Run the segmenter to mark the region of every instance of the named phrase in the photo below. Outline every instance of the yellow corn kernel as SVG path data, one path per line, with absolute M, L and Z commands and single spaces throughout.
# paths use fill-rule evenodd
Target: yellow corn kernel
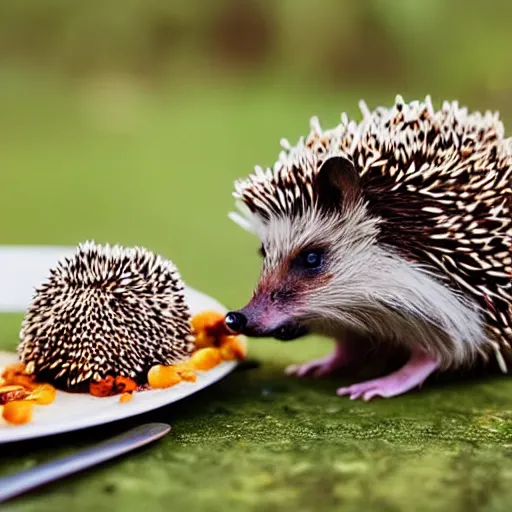
M 181 381 L 181 377 L 174 367 L 170 366 L 156 365 L 151 368 L 148 373 L 148 382 L 151 387 L 156 389 L 161 388 L 167 388 L 179 383 Z
M 210 369 L 220 364 L 222 360 L 219 349 L 212 347 L 204 348 L 197 351 L 193 354 L 191 358 L 191 362 L 195 369 L 205 371 Z
M 195 370 L 190 360 L 180 363 L 173 366 L 176 370 L 180 376 L 182 380 L 190 382 L 196 382 L 197 377 L 194 370 Z
M 227 335 L 222 337 L 220 341 L 220 352 L 222 359 L 227 360 L 243 360 L 246 356 L 246 350 L 239 337 L 231 335 Z
M 2 416 L 9 423 L 18 425 L 27 423 L 31 421 L 32 417 L 32 412 L 33 404 L 28 401 L 13 401 L 9 402 L 3 406 Z
M 38 384 L 32 391 L 29 396 L 29 399 L 34 401 L 37 405 L 47 405 L 51 403 L 55 400 L 56 396 L 56 389 L 52 385 L 44 383 L 46 384 Z
M 125 392 L 120 395 L 120 400 L 119 398 L 120 403 L 125 403 L 131 401 L 133 397 L 131 392 Z
M 216 330 L 220 326 L 224 326 L 224 315 L 219 312 L 211 310 L 205 310 L 193 316 L 191 320 L 191 326 L 193 330 L 196 334 L 205 331 L 212 330 Z
M 199 349 L 214 346 L 215 344 L 216 339 L 215 337 L 210 335 L 205 331 L 200 331 L 196 334 L 195 339 L 195 345 L 197 349 Z

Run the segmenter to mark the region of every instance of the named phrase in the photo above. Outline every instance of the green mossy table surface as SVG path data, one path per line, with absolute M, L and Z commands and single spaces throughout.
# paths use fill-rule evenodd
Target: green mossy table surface
M 269 341 L 252 341 L 251 357 L 260 361 L 261 367 L 233 373 L 221 382 L 184 401 L 137 418 L 102 427 L 41 440 L 18 443 L 2 447 L 1 472 L 5 474 L 102 439 L 143 421 L 163 421 L 172 424 L 173 431 L 163 440 L 140 451 L 52 485 L 5 505 L 6 509 L 14 511 L 97 510 L 195 510 L 199 511 L 288 510 L 377 510 L 390 511 L 407 510 L 478 510 L 509 511 L 512 500 L 512 381 L 505 379 L 465 382 L 442 387 L 434 385 L 402 397 L 365 403 L 337 397 L 334 393 L 338 380 L 299 381 L 283 376 L 283 365 L 329 349 L 327 343 L 310 340 L 284 345 Z

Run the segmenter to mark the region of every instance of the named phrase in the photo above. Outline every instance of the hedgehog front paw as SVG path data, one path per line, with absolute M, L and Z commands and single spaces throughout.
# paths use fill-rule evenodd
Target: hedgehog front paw
M 341 343 L 337 343 L 335 351 L 328 356 L 305 363 L 301 364 L 294 364 L 287 367 L 285 371 L 286 375 L 301 377 L 309 377 L 319 378 L 328 376 L 333 374 L 340 368 L 346 365 L 348 362 L 347 352 Z
M 301 364 L 292 364 L 286 368 L 285 373 L 290 376 L 305 377 L 309 376 L 318 378 L 332 374 L 335 369 L 331 363 L 332 358 L 329 356 Z

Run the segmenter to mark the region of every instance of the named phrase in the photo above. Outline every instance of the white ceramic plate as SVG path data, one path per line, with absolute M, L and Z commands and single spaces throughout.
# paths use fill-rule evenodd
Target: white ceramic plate
M 62 433 L 108 423 L 147 412 L 172 403 L 191 395 L 211 385 L 231 372 L 236 366 L 237 362 L 225 362 L 206 372 L 198 372 L 195 383 L 182 382 L 171 388 L 160 390 L 152 390 L 135 393 L 131 402 L 119 403 L 119 396 L 100 398 L 84 394 L 74 394 L 58 391 L 54 402 L 46 406 L 34 406 L 33 418 L 30 423 L 23 425 L 10 425 L 0 418 L 0 444 Z M 0 311 L 23 311 L 31 299 L 33 286 L 38 284 L 46 277 L 48 269 L 63 255 L 71 254 L 69 248 L 45 248 L 41 254 L 40 248 L 0 248 L 0 290 L 7 281 L 12 294 L 0 291 Z M 225 312 L 226 308 L 214 299 L 187 286 L 186 295 L 192 315 L 207 308 Z M 0 352 L 0 368 L 17 361 L 16 353 Z M 21 267 L 30 267 L 29 277 L 23 276 Z M 9 259 L 10 272 L 5 271 L 5 263 Z M 18 273 L 19 279 L 13 278 Z
M 223 378 L 236 367 L 237 362 L 225 362 L 206 372 L 198 372 L 196 383 L 183 382 L 165 390 L 152 390 L 135 393 L 131 401 L 124 403 L 119 403 L 119 396 L 100 398 L 84 394 L 74 394 L 58 391 L 56 399 L 52 404 L 45 406 L 34 406 L 33 418 L 30 423 L 23 425 L 10 425 L 0 418 L 0 443 L 16 441 L 61 433 L 99 425 L 119 420 L 149 411 L 175 402 L 193 394 Z M 216 301 L 205 295 L 187 287 L 186 293 L 192 313 L 207 309 L 214 309 L 224 312 L 225 308 Z M 0 352 L 0 368 L 17 361 L 16 354 L 4 352 Z

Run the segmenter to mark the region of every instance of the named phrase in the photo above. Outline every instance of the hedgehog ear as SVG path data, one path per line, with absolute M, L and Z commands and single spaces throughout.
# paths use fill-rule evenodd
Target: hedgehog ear
M 315 180 L 315 187 L 319 203 L 323 207 L 338 210 L 355 202 L 359 199 L 361 194 L 359 174 L 350 160 L 341 156 L 331 157 L 324 161 L 319 170 Z

